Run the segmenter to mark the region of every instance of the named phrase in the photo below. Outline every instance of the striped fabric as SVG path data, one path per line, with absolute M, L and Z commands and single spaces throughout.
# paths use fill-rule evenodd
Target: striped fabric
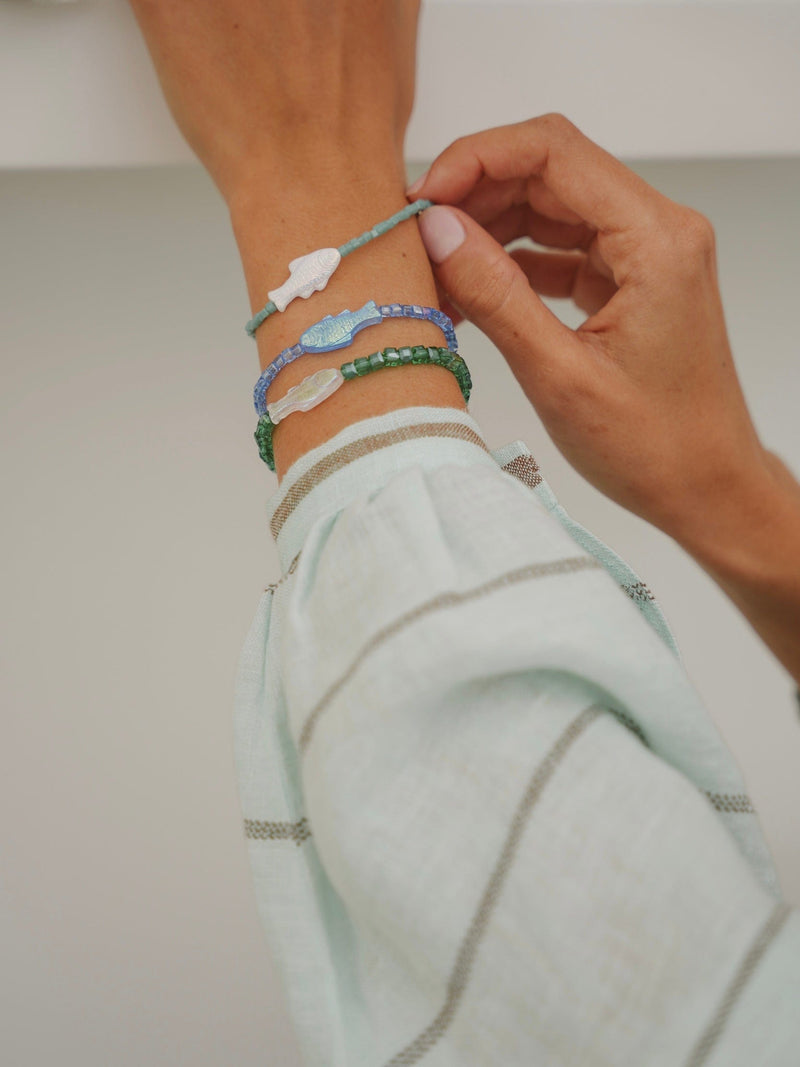
M 311 1067 L 532 1067 L 667 1067 L 783 1067 L 800 1062 L 800 917 L 781 900 L 776 874 L 742 776 L 682 667 L 677 645 L 651 589 L 616 554 L 565 513 L 521 440 L 491 451 L 472 416 L 455 408 L 413 407 L 356 423 L 296 461 L 268 502 L 267 513 L 283 576 L 263 592 L 239 661 L 234 722 L 236 768 L 256 901 L 305 1061 Z

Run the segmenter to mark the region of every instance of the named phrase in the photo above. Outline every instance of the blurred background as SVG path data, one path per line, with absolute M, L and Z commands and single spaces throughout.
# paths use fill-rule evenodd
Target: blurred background
M 231 743 L 236 660 L 262 591 L 280 572 L 264 509 L 278 481 L 257 456 L 251 393 L 259 371 L 255 345 L 243 330 L 251 312 L 225 205 L 173 126 L 132 15 L 124 0 L 80 0 L 56 5 L 0 0 L 0 338 L 2 365 L 2 660 L 0 746 L 0 1058 L 7 1067 L 169 1064 L 299 1067 L 300 1059 L 255 909 Z M 799 386 L 796 316 L 800 220 L 800 3 L 442 3 L 426 0 L 422 13 L 418 95 L 406 149 L 410 181 L 456 136 L 557 109 L 667 196 L 707 214 L 716 229 L 721 289 L 736 364 L 762 441 L 800 474 Z M 474 382 L 470 411 L 493 449 L 519 437 L 527 443 L 566 509 L 621 554 L 654 590 L 679 641 L 685 666 L 744 773 L 790 902 L 800 907 L 800 714 L 791 679 L 714 583 L 670 539 L 601 496 L 562 460 L 499 354 L 472 325 L 457 330 Z M 564 301 L 547 302 L 573 328 L 585 317 Z

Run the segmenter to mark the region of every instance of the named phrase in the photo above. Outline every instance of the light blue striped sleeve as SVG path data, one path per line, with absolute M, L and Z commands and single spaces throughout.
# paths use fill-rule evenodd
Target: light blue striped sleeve
M 775 870 L 739 769 L 684 671 L 674 638 L 647 583 L 561 508 L 523 441 L 492 451 L 472 416 L 453 408 L 413 407 L 356 423 L 296 461 L 268 502 L 267 518 L 280 560 L 281 578 L 263 593 L 239 661 L 234 722 L 236 768 L 256 902 L 305 1060 L 312 1067 L 510 1067 L 586 1065 L 653 1067 L 790 1067 L 800 1046 L 800 916 L 781 899 Z

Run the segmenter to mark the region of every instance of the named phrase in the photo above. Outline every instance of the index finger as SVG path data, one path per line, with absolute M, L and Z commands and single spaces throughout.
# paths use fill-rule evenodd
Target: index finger
M 460 204 L 484 177 L 499 182 L 538 178 L 567 210 L 562 221 L 584 222 L 607 235 L 648 227 L 667 202 L 666 198 L 615 157 L 584 135 L 573 123 L 559 113 L 549 113 L 522 122 L 496 127 L 459 138 L 437 156 L 430 168 L 423 186 L 425 197 L 439 203 Z

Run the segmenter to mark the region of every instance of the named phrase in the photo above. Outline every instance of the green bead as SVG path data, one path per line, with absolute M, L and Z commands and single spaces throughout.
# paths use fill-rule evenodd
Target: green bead
M 365 357 L 358 357 L 353 362 L 355 369 L 357 375 L 362 375 L 368 373 L 370 364 L 369 363 L 369 358 Z
M 340 371 L 345 380 L 351 380 L 358 376 L 354 364 L 350 362 L 344 364 L 340 367 Z
M 440 364 L 445 367 L 450 367 L 454 359 L 454 354 L 448 349 L 440 349 Z
M 272 433 L 274 426 L 268 415 L 262 415 L 259 420 L 254 436 L 257 443 L 261 459 L 274 471 L 274 456 L 272 444 Z
M 428 351 L 426 346 L 421 346 L 412 346 L 412 358 L 411 362 L 417 364 L 425 364 L 429 362 Z
M 385 358 L 382 352 L 378 351 L 379 352 L 372 353 L 369 357 L 369 362 L 372 368 L 380 368 L 385 366 Z
M 400 357 L 396 348 L 385 348 L 382 353 L 384 357 L 387 366 L 396 366 L 400 364 Z
M 405 364 L 411 363 L 413 359 L 413 355 L 411 347 L 403 347 L 397 350 L 400 358 L 400 361 Z

